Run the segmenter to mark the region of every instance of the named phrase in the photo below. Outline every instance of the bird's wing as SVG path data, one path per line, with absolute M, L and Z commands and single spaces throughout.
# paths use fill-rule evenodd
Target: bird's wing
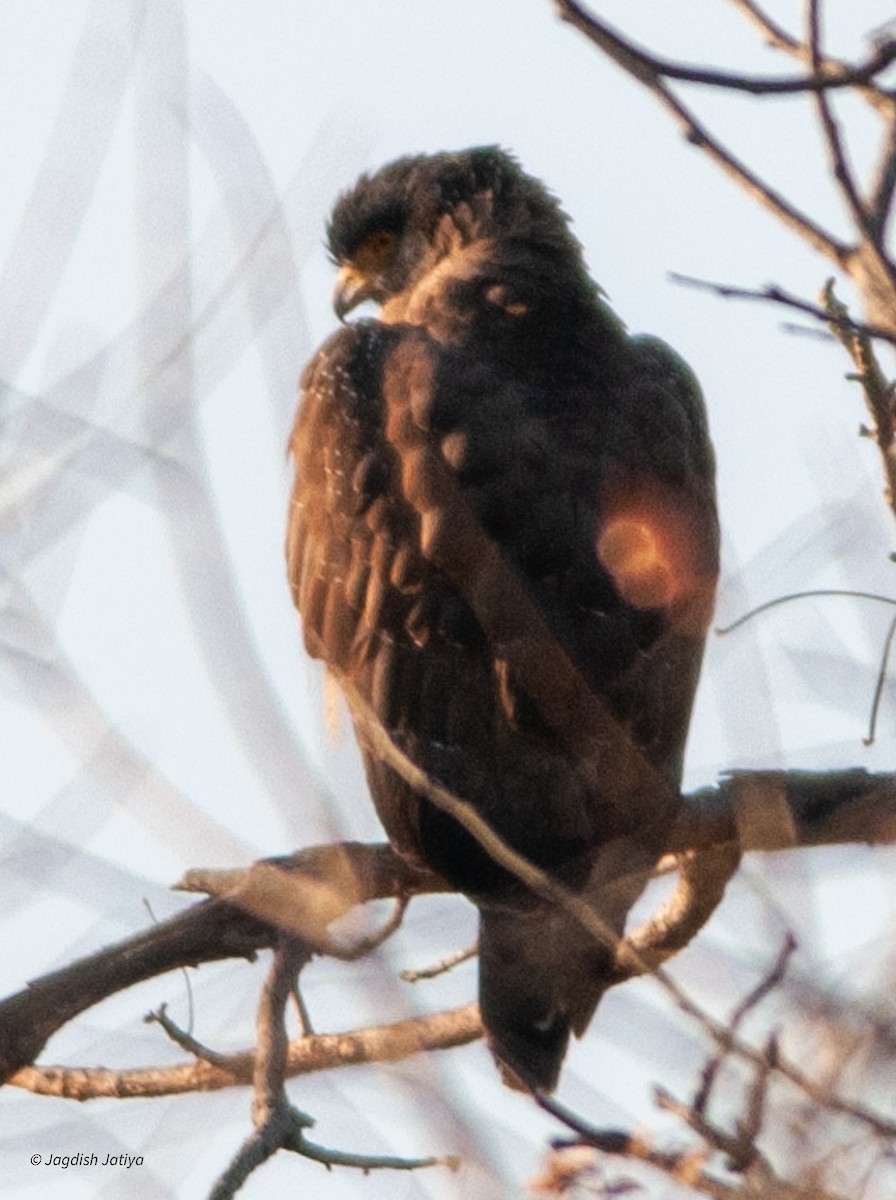
M 620 717 L 631 725 L 636 743 L 677 784 L 706 631 L 711 618 L 719 563 L 719 532 L 714 493 L 715 464 L 700 387 L 692 372 L 673 350 L 656 337 L 629 338 L 630 366 L 602 437 L 610 458 L 602 480 L 596 513 L 596 549 L 601 565 L 609 570 L 622 604 L 619 619 L 640 622 L 639 651 L 629 669 L 610 682 L 608 695 Z
M 648 390 L 655 404 L 657 412 L 667 424 L 665 438 L 657 437 L 658 450 L 669 446 L 673 456 L 663 470 L 684 481 L 687 489 L 705 497 L 707 514 L 714 515 L 715 462 L 708 428 L 705 405 L 699 382 L 687 363 L 662 339 L 648 335 L 638 335 L 628 339 L 635 367 L 636 386 Z M 707 527 L 706 537 L 712 539 L 711 530 Z
M 426 405 L 428 351 L 415 330 L 361 321 L 338 330 L 312 359 L 301 381 L 302 400 L 290 444 L 297 468 L 287 534 L 288 571 L 294 599 L 302 615 L 306 649 L 352 685 L 394 739 L 433 777 L 467 795 L 480 789 L 493 722 L 493 672 L 488 647 L 472 609 L 447 576 L 425 555 L 426 521 L 419 508 L 427 467 L 407 451 L 398 429 L 408 404 Z M 366 760 L 375 803 L 392 841 L 408 856 L 437 870 L 423 841 L 438 843 L 438 833 L 424 838 L 419 829 L 419 805 L 413 793 L 371 756 Z M 390 401 L 397 388 L 405 399 L 399 412 Z M 463 888 L 466 881 L 453 874 L 454 885 Z
M 420 328 L 365 322 L 343 327 L 322 347 L 303 376 L 301 405 L 292 440 L 297 472 L 288 532 L 289 573 L 309 652 L 351 682 L 392 736 L 430 776 L 473 804 L 493 828 L 521 853 L 585 893 L 614 929 L 645 882 L 675 811 L 681 753 L 700 657 L 717 550 L 710 461 L 698 390 L 659 343 L 634 341 L 629 363 L 612 390 L 597 395 L 588 381 L 561 401 L 550 381 L 535 384 L 487 352 L 438 345 Z M 570 1029 L 583 1030 L 609 973 L 607 954 L 561 913 L 530 927 L 503 906 L 526 902 L 512 882 L 456 824 L 422 800 L 388 766 L 367 754 L 368 777 L 380 817 L 397 848 L 477 899 L 484 909 L 480 999 L 499 1055 L 548 1085 L 555 1078 Z
M 650 343 L 615 394 L 600 397 L 585 391 L 563 408 L 548 386 L 531 384 L 492 355 L 438 345 L 420 328 L 365 322 L 343 328 L 326 343 L 307 369 L 292 445 L 297 471 L 288 542 L 289 572 L 309 651 L 346 676 L 423 768 L 468 797 L 521 848 L 550 861 L 616 827 L 663 817 L 655 772 L 675 776 L 699 661 L 703 626 L 680 630 L 673 623 L 691 613 L 696 578 L 713 574 L 702 544 L 701 494 L 707 445 L 689 433 L 701 402 L 690 413 L 669 384 L 661 353 Z M 667 559 L 686 548 L 687 569 L 670 579 L 665 560 L 651 574 L 637 558 L 643 525 Z M 400 835 L 384 810 L 386 786 L 370 779 L 389 834 L 405 847 L 418 834 Z M 596 788 L 588 759 L 600 760 L 602 787 Z
M 306 368 L 300 383 L 301 400 L 290 444 L 297 471 L 287 530 L 287 567 L 293 598 L 302 616 L 306 647 L 311 655 L 325 660 L 338 671 L 348 670 L 355 641 L 365 624 L 374 629 L 380 624 L 374 610 L 377 591 L 385 595 L 374 552 L 387 544 L 378 534 L 372 513 L 394 470 L 394 459 L 382 439 L 382 407 L 377 395 L 378 379 L 389 340 L 379 325 L 360 323 L 341 328 L 324 344 Z

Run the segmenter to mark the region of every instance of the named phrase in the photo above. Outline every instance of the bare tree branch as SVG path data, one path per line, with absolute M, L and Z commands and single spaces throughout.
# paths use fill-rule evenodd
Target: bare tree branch
M 813 303 L 790 293 L 776 285 L 768 285 L 761 289 L 752 289 L 704 280 L 670 271 L 669 279 L 679 284 L 711 292 L 723 299 L 744 299 L 778 304 L 804 313 L 831 326 L 851 331 L 866 337 L 884 340 L 896 346 L 896 332 L 891 328 L 858 321 L 847 313 L 845 309 L 835 314 L 822 305 Z
M 677 953 L 692 940 L 709 919 L 721 901 L 726 887 L 737 870 L 741 856 L 739 844 L 732 842 L 699 851 L 690 851 L 678 856 L 679 881 L 672 895 L 656 914 L 621 940 L 616 951 L 616 972 L 621 982 L 648 969 L 654 969 Z
M 246 1141 L 212 1189 L 209 1200 L 231 1200 L 255 1169 L 279 1150 L 286 1150 L 321 1163 L 329 1168 L 335 1166 L 355 1168 L 367 1173 L 373 1170 L 412 1170 L 439 1165 L 457 1168 L 457 1158 L 430 1157 L 410 1159 L 387 1156 L 370 1156 L 326 1148 L 309 1141 L 305 1131 L 314 1125 L 313 1119 L 290 1103 L 285 1089 L 289 1046 L 285 1029 L 285 1012 L 298 974 L 308 957 L 307 947 L 297 939 L 284 934 L 279 940 L 270 970 L 263 987 L 257 1015 L 258 1042 L 253 1065 L 253 1095 L 252 1114 L 255 1131 Z
M 869 726 L 868 733 L 863 740 L 863 745 L 870 746 L 875 742 L 876 734 L 877 720 L 884 687 L 886 681 L 892 647 L 896 630 L 896 616 L 891 621 L 885 640 L 876 682 L 869 719 Z
M 599 942 L 615 949 L 614 983 L 647 972 L 659 973 L 660 963 L 676 952 L 696 934 L 717 906 L 740 860 L 736 837 L 719 839 L 722 844 L 695 850 L 690 861 L 684 860 L 678 888 L 659 915 L 636 931 L 633 937 L 620 939 L 592 906 L 510 847 L 489 826 L 470 803 L 450 793 L 430 779 L 393 741 L 369 706 L 348 681 L 342 681 L 360 739 L 422 797 L 454 818 L 486 851 L 492 859 L 523 883 L 531 892 L 566 912 Z M 671 981 L 658 974 L 669 991 L 677 994 L 677 989 Z
M 285 1071 L 288 1045 L 284 1020 L 286 1007 L 300 969 L 309 957 L 308 947 L 282 934 L 275 948 L 272 964 L 264 983 L 257 1013 L 258 1043 L 253 1065 L 253 1092 L 252 1115 L 255 1131 L 246 1141 L 212 1189 L 209 1200 L 231 1200 L 253 1171 L 280 1149 L 292 1149 L 300 1154 L 305 1130 L 314 1124 L 313 1119 L 289 1104 L 285 1093 Z
M 229 898 L 214 897 L 146 931 L 46 976 L 0 1003 L 0 1061 L 4 1079 L 33 1063 L 52 1034 L 95 1003 L 138 982 L 182 967 L 234 957 L 253 958 L 258 949 L 272 947 L 277 936 L 277 896 L 284 925 L 293 933 L 297 923 L 319 928 L 320 914 L 298 923 L 296 897 L 309 897 L 303 871 L 320 882 L 329 867 L 344 881 L 346 858 L 356 870 L 353 890 L 343 896 L 343 911 L 366 900 L 445 889 L 443 881 L 414 872 L 389 847 L 346 844 L 308 849 L 290 858 L 264 861 L 243 872 L 196 872 L 198 878 L 214 879 Z M 855 841 L 881 843 L 896 840 L 896 779 L 850 770 L 830 773 L 790 772 L 739 772 L 726 777 L 717 788 L 705 789 L 685 798 L 669 843 L 669 852 L 707 851 L 728 846 L 767 850 Z M 620 945 L 620 981 L 640 959 L 648 970 L 652 954 L 662 955 L 664 927 L 678 944 L 682 929 L 674 922 L 655 918 L 655 925 L 633 935 L 634 946 Z M 290 884 L 293 876 L 299 877 L 297 890 Z M 264 909 L 270 920 L 254 915 Z
M 345 861 L 352 862 L 354 887 L 343 895 L 343 912 L 365 899 L 393 897 L 433 887 L 443 889 L 445 884 L 414 871 L 387 845 L 345 844 L 312 848 L 290 858 L 256 865 L 255 871 L 239 873 L 253 881 L 245 885 L 245 899 L 237 891 L 233 900 L 215 899 L 195 906 L 173 918 L 44 977 L 0 1003 L 0 1081 L 36 1059 L 48 1039 L 71 1019 L 105 998 L 142 981 L 176 969 L 229 958 L 254 958 L 258 949 L 273 947 L 279 927 L 251 913 L 252 907 L 277 915 L 274 896 L 289 898 L 289 874 L 325 877 L 328 870 L 339 882 L 346 879 Z M 329 890 L 331 921 L 338 915 L 337 887 Z M 306 920 L 309 926 L 320 927 L 320 911 L 314 907 Z M 278 877 L 286 882 L 277 889 L 271 882 Z M 288 924 L 289 906 L 284 900 L 283 914 Z
M 667 88 L 655 64 L 629 42 L 619 36 L 604 23 L 589 15 L 573 0 L 554 0 L 559 15 L 584 33 L 622 68 L 647 87 L 673 116 L 691 143 L 698 147 L 754 198 L 819 251 L 846 270 L 850 261 L 851 249 L 793 205 L 779 192 L 764 181 L 721 144 L 683 103 Z
M 536 1093 L 536 1102 L 576 1134 L 576 1142 L 554 1140 L 553 1146 L 588 1145 L 603 1154 L 620 1156 L 649 1165 L 700 1194 L 734 1200 L 760 1197 L 764 1200 L 844 1200 L 824 1185 L 818 1170 L 809 1171 L 801 1183 L 789 1182 L 778 1174 L 758 1145 L 768 1104 L 770 1083 L 778 1075 L 815 1097 L 821 1111 L 837 1111 L 849 1116 L 889 1143 L 891 1123 L 865 1106 L 836 1095 L 829 1087 L 811 1083 L 791 1064 L 782 1062 L 775 1035 L 768 1038 L 762 1051 L 743 1044 L 736 1035 L 737 1027 L 747 1013 L 780 984 L 794 944 L 788 940 L 770 970 L 741 1002 L 725 1031 L 704 1014 L 704 1028 L 719 1049 L 704 1067 L 694 1099 L 690 1103 L 674 1098 L 666 1089 L 655 1088 L 655 1101 L 661 1110 L 671 1113 L 700 1138 L 700 1145 L 672 1152 L 657 1147 L 646 1134 L 597 1128 L 552 1098 Z M 726 1128 L 709 1114 L 710 1095 L 721 1063 L 730 1052 L 743 1057 L 753 1076 L 745 1092 L 743 1116 L 730 1116 L 730 1101 L 725 1099 Z M 715 1156 L 724 1156 L 726 1171 L 738 1177 L 737 1183 L 727 1182 L 708 1169 Z M 581 1160 L 576 1166 L 580 1176 L 587 1167 Z
M 808 59 L 805 46 L 774 21 L 752 0 L 730 0 L 731 4 L 750 20 L 760 32 L 768 45 L 804 59 Z
M 725 626 L 718 626 L 715 631 L 720 636 L 728 635 L 757 616 L 778 606 L 797 601 L 830 597 L 868 600 L 884 604 L 890 607 L 896 607 L 896 597 L 883 594 L 850 589 L 830 589 L 821 588 L 789 593 L 779 596 L 758 605 Z
M 744 92 L 758 97 L 815 93 L 867 84 L 896 61 L 896 42 L 886 42 L 877 48 L 867 61 L 857 66 L 840 65 L 825 59 L 810 75 L 783 77 L 754 76 L 685 65 L 654 55 L 618 33 L 607 23 L 586 12 L 576 0 L 554 0 L 561 18 L 576 27 L 626 70 L 649 83 L 655 83 L 661 78 Z
M 870 219 L 877 244 L 883 247 L 896 189 L 896 102 L 886 115 L 887 125 L 886 134 L 882 142 L 879 163 L 870 190 Z
M 859 329 L 851 329 L 842 320 L 846 308 L 834 295 L 833 282 L 829 280 L 824 293 L 825 306 L 830 313 L 832 329 L 853 360 L 857 371 L 856 380 L 861 384 L 867 407 L 873 423 L 873 435 L 880 453 L 886 482 L 885 496 L 891 509 L 896 517 L 896 382 L 888 380 L 880 366 L 868 335 Z
M 691 70 L 652 56 L 587 11 L 575 0 L 553 0 L 560 17 L 576 27 L 618 65 L 648 89 L 671 114 L 690 140 L 758 203 L 849 275 L 860 291 L 869 326 L 886 334 L 891 342 L 896 338 L 896 267 L 886 251 L 883 240 L 896 186 L 896 95 L 890 90 L 852 77 L 850 87 L 873 103 L 886 125 L 879 165 L 868 191 L 869 199 L 863 198 L 850 170 L 844 143 L 830 105 L 825 80 L 851 74 L 846 65 L 825 57 L 821 51 L 817 0 L 807 0 L 808 34 L 805 42 L 797 41 L 772 22 L 757 4 L 746 0 L 736 5 L 778 47 L 808 62 L 816 87 L 812 87 L 831 162 L 832 175 L 845 198 L 858 237 L 852 246 L 834 236 L 752 170 L 699 122 L 693 112 L 669 89 L 668 80 L 679 80 Z M 889 54 L 896 46 L 896 37 L 878 38 L 877 51 Z M 730 90 L 739 90 L 740 84 L 719 73 L 713 82 Z
M 733 1034 L 738 1032 L 747 1014 L 757 1007 L 766 996 L 780 984 L 797 943 L 789 934 L 776 961 L 768 973 L 739 1004 L 732 1015 L 728 1026 Z M 727 1051 L 723 1048 L 711 1057 L 704 1066 L 693 1102 L 693 1109 L 702 1115 L 707 1111 L 720 1070 L 727 1057 Z M 765 1079 L 778 1059 L 776 1042 L 772 1041 L 766 1046 L 763 1064 L 756 1064 L 756 1087 L 760 1080 Z M 754 1114 L 750 1122 L 755 1134 L 758 1130 L 758 1117 Z
M 171 1040 L 183 1050 L 202 1061 L 226 1071 L 229 1067 L 231 1056 L 214 1051 L 200 1042 L 188 1032 L 180 1028 L 168 1015 L 168 1004 L 162 1004 L 159 1008 L 146 1014 L 143 1021 L 148 1024 L 158 1023 Z M 93 1073 L 88 1067 L 81 1075 Z M 79 1098 L 89 1098 L 85 1095 Z
M 829 155 L 831 173 L 838 184 L 857 227 L 867 238 L 872 236 L 868 212 L 865 204 L 859 193 L 848 162 L 842 136 L 825 91 L 821 89 L 815 93 L 815 101 L 821 127 L 824 133 Z M 820 0 L 807 0 L 807 19 L 810 62 L 813 75 L 819 76 L 822 68 L 822 57 L 820 39 Z
M 670 849 L 718 846 L 726 842 L 740 843 L 743 852 L 848 843 L 890 844 L 896 841 L 896 777 L 889 774 L 871 774 L 857 768 L 834 772 L 784 771 L 735 771 L 726 775 L 717 787 L 695 792 L 688 797 L 670 841 Z
M 251 1084 L 256 1054 L 250 1049 L 227 1055 L 212 1054 L 203 1047 L 196 1048 L 199 1061 L 152 1068 L 114 1070 L 103 1068 L 76 1068 L 56 1066 L 30 1066 L 19 1069 L 9 1080 L 11 1085 L 39 1094 L 82 1101 L 97 1098 L 130 1099 L 215 1090 Z M 398 1061 L 420 1052 L 453 1048 L 473 1042 L 483 1035 L 478 1005 L 473 1002 L 462 1007 L 364 1029 L 302 1037 L 288 1043 L 286 1074 L 288 1078 L 349 1066 Z
M 536 1102 L 577 1136 L 574 1142 L 556 1138 L 552 1143 L 557 1150 L 585 1144 L 605 1154 L 618 1156 L 645 1164 L 657 1170 L 678 1184 L 688 1186 L 715 1200 L 745 1200 L 743 1191 L 736 1185 L 727 1183 L 705 1171 L 706 1153 L 692 1151 L 664 1151 L 653 1145 L 644 1135 L 615 1130 L 602 1130 L 585 1121 L 552 1097 L 539 1095 Z
M 408 969 L 401 971 L 400 978 L 405 982 L 414 983 L 435 978 L 453 969 L 457 966 L 477 956 L 478 952 L 478 941 L 466 947 L 444 957 L 438 962 L 426 967 L 418 969 Z
M 730 0 L 731 4 L 759 31 L 767 45 L 807 64 L 811 62 L 811 50 L 805 42 L 790 34 L 779 25 L 752 0 Z M 881 87 L 854 78 L 851 85 L 874 109 L 883 115 L 892 115 L 896 108 L 892 93 Z M 821 54 L 818 64 L 818 72 L 825 78 L 843 78 L 852 74 L 855 69 L 843 60 Z

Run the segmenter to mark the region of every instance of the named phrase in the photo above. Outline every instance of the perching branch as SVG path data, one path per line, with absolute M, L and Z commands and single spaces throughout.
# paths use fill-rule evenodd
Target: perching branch
M 320 929 L 319 897 L 328 896 L 327 912 L 338 916 L 337 896 L 342 895 L 342 911 L 366 900 L 445 889 L 442 881 L 412 872 L 390 847 L 346 844 L 313 848 L 290 858 L 263 861 L 243 872 L 194 872 L 190 884 L 219 894 L 172 919 L 35 982 L 0 1004 L 0 1048 L 8 1077 L 18 1085 L 56 1094 L 76 1094 L 85 1087 L 82 1073 L 49 1068 L 45 1075 L 30 1066 L 54 1032 L 87 1008 L 137 982 L 183 967 L 234 957 L 252 958 L 257 950 L 271 947 L 280 933 L 272 921 L 278 910 L 287 929 Z M 850 842 L 882 844 L 896 840 L 896 779 L 850 769 L 842 772 L 739 772 L 724 778 L 718 786 L 686 796 L 667 848 L 672 854 L 717 853 L 726 862 L 725 847 L 755 851 Z M 694 910 L 677 893 L 667 907 L 619 945 L 617 982 L 658 961 L 687 940 L 687 930 L 704 919 L 706 906 L 698 889 Z M 290 1071 L 328 1069 L 338 1062 L 368 1061 L 371 1053 L 391 1055 L 397 1044 L 407 1044 L 398 1025 L 362 1035 L 317 1035 L 290 1049 Z M 206 1061 L 180 1069 L 160 1085 L 154 1071 L 94 1076 L 102 1094 L 133 1095 L 246 1082 L 247 1061 L 237 1056 L 221 1075 L 219 1066 Z M 467 1014 L 457 1024 L 421 1035 L 449 1044 L 475 1036 Z M 299 909 L 311 896 L 314 910 L 301 920 Z M 329 869 L 340 886 L 324 887 Z M 355 882 L 344 891 L 348 863 Z M 694 887 L 686 866 L 683 887 Z M 255 915 L 264 910 L 272 920 Z
M 314 951 L 328 944 L 327 925 L 350 906 L 373 896 L 393 895 L 402 905 L 410 894 L 443 888 L 441 881 L 412 872 L 387 848 L 351 845 L 322 847 L 280 861 L 259 863 L 247 871 L 198 873 L 191 881 L 224 894 L 190 911 L 201 914 L 227 913 L 240 954 L 251 953 L 251 940 L 277 948 L 259 1010 L 257 1050 L 227 1057 L 210 1052 L 181 1033 L 161 1014 L 157 1017 L 178 1043 L 197 1056 L 194 1063 L 154 1070 L 117 1072 L 24 1066 L 10 1081 L 38 1092 L 76 1097 L 152 1095 L 253 1082 L 253 1131 L 213 1189 L 212 1200 L 230 1200 L 253 1171 L 281 1148 L 332 1166 L 406 1170 L 439 1164 L 455 1167 L 456 1159 L 372 1157 L 320 1147 L 306 1137 L 311 1120 L 288 1102 L 284 1082 L 291 1074 L 363 1061 L 385 1061 L 424 1049 L 443 1048 L 477 1038 L 482 1032 L 477 1006 L 384 1028 L 349 1034 L 303 1036 L 288 1043 L 284 1024 L 285 1008 L 296 987 L 296 974 Z M 658 914 L 629 937 L 617 942 L 617 973 L 613 983 L 650 969 L 677 1006 L 718 1046 L 718 1057 L 732 1055 L 752 1066 L 755 1078 L 750 1111 L 757 1131 L 771 1059 L 739 1038 L 735 1024 L 726 1026 L 707 1015 L 659 965 L 690 938 L 714 910 L 744 848 L 768 848 L 848 839 L 854 824 L 863 841 L 896 839 L 896 784 L 891 777 L 876 778 L 857 771 L 828 777 L 770 772 L 733 775 L 719 787 L 687 799 L 667 849 L 684 852 L 677 892 Z M 607 943 L 608 935 L 599 916 L 582 901 L 506 846 L 466 803 L 424 778 L 380 728 L 364 721 L 358 697 L 351 698 L 364 740 L 431 802 L 451 812 L 501 863 Z M 896 1127 L 864 1105 L 835 1096 L 775 1052 L 773 1069 L 812 1099 L 869 1126 L 881 1137 L 896 1137 Z M 27 1026 L 28 998 L 46 1001 L 64 971 L 0 1005 L 0 1021 L 10 1062 L 22 1051 L 13 1038 L 9 1014 Z M 127 974 L 133 980 L 146 977 L 147 961 L 159 963 L 146 939 L 155 936 L 179 966 L 186 957 L 171 932 L 190 917 L 189 913 L 134 940 L 139 951 Z M 106 965 L 107 984 L 112 963 L 131 958 L 126 947 L 113 947 Z M 195 932 L 185 940 L 193 963 L 202 958 Z M 287 932 L 260 921 L 261 912 L 280 915 Z M 715 1129 L 704 1115 L 691 1113 L 702 1131 Z M 250 907 L 249 925 L 240 926 L 241 904 Z M 646 1160 L 658 1165 L 670 1160 L 652 1150 Z M 83 963 L 68 969 L 69 978 L 83 975 Z M 220 947 L 209 946 L 208 959 L 222 957 Z M 642 1144 L 627 1139 L 624 1153 Z
M 132 1099 L 218 1090 L 251 1084 L 255 1063 L 255 1052 L 248 1049 L 225 1055 L 210 1052 L 206 1047 L 183 1044 L 183 1048 L 196 1055 L 196 1061 L 155 1068 L 121 1069 L 32 1066 L 22 1068 L 9 1080 L 12 1085 L 39 1094 L 82 1101 L 97 1098 Z M 352 1066 L 399 1061 L 417 1053 L 455 1048 L 479 1039 L 483 1032 L 477 1004 L 471 1003 L 458 1008 L 363 1029 L 299 1037 L 288 1044 L 286 1078 Z
M 345 844 L 312 848 L 290 858 L 259 863 L 247 872 L 215 873 L 223 896 L 195 906 L 173 918 L 33 982 L 0 1004 L 0 1082 L 36 1059 L 51 1036 L 81 1012 L 136 983 L 185 967 L 232 958 L 254 959 L 256 951 L 274 946 L 279 927 L 268 919 L 278 915 L 289 925 L 289 903 L 299 897 L 308 904 L 302 921 L 310 936 L 325 929 L 321 919 L 332 920 L 358 903 L 444 887 L 444 883 L 414 871 L 387 845 Z M 299 885 L 289 883 L 291 876 L 299 876 Z

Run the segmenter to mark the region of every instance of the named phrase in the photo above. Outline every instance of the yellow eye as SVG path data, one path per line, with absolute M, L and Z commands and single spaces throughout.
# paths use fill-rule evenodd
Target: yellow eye
M 354 256 L 354 265 L 365 275 L 375 274 L 384 268 L 388 263 L 394 251 L 396 240 L 396 234 L 386 230 L 378 230 L 366 239 Z

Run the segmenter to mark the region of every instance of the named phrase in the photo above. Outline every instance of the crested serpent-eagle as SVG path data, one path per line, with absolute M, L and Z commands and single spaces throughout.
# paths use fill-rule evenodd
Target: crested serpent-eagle
M 678 807 L 683 751 L 719 566 L 713 459 L 699 386 L 686 365 L 661 340 L 628 334 L 590 279 L 566 216 L 551 193 L 498 147 L 403 158 L 358 181 L 336 204 L 328 227 L 328 250 L 340 269 L 334 305 L 340 319 L 366 299 L 381 305 L 379 318 L 346 323 L 323 344 L 304 372 L 291 447 L 297 469 L 288 532 L 288 570 L 308 650 L 344 682 L 402 751 L 432 780 L 472 805 L 507 844 L 593 905 L 608 931 L 603 942 L 499 868 L 473 837 L 373 754 L 359 729 L 368 781 L 378 813 L 396 850 L 474 900 L 480 911 L 480 1004 L 492 1049 L 510 1081 L 542 1089 L 554 1088 L 571 1031 L 582 1034 L 612 973 L 613 941 L 663 849 Z

